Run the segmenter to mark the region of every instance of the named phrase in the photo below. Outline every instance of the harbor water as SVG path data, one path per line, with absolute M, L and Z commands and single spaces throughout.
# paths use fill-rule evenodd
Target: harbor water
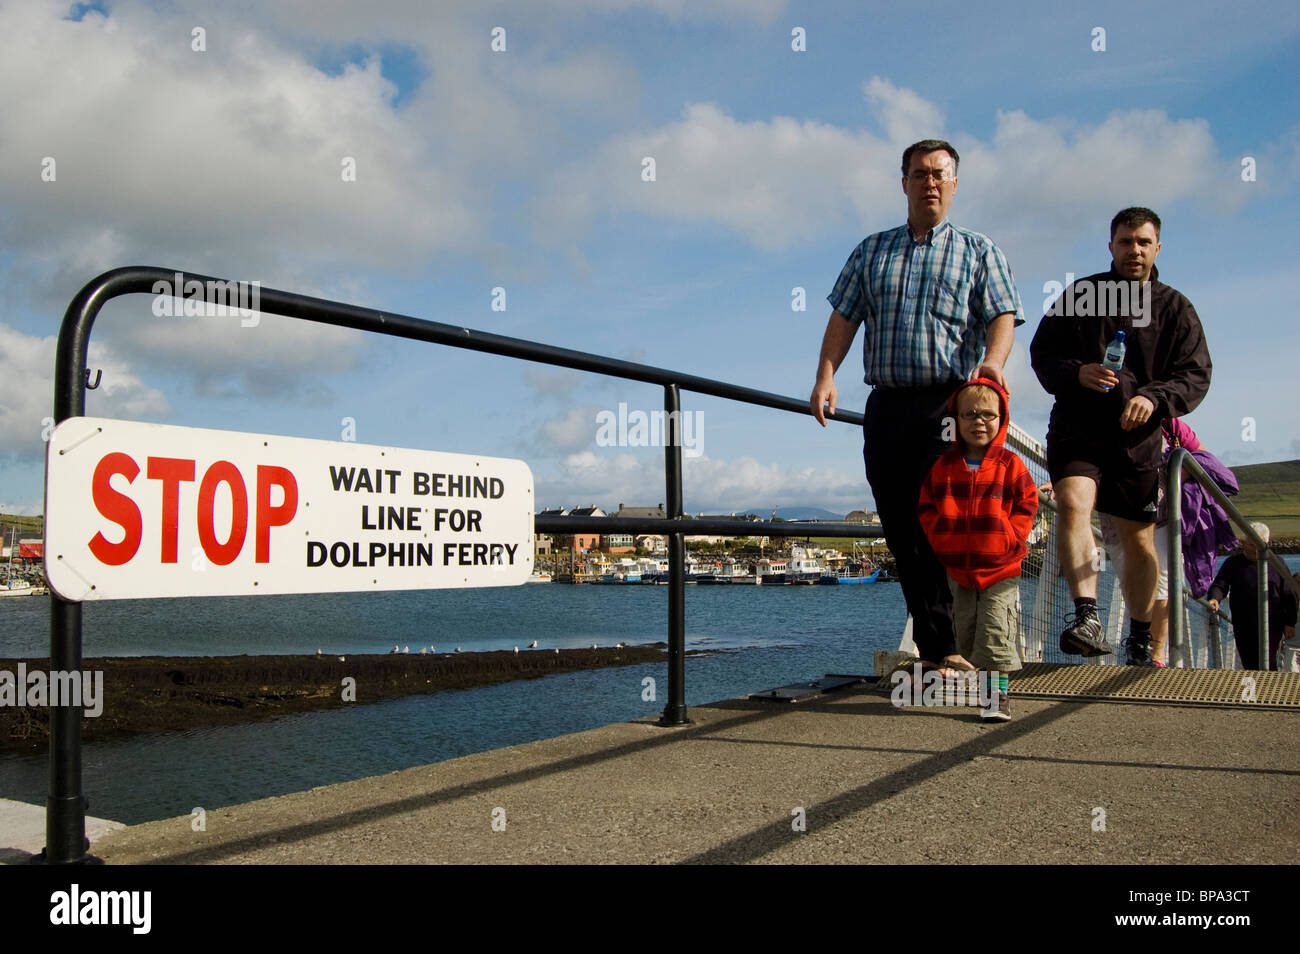
M 659 713 L 666 702 L 666 666 L 655 664 L 568 674 L 291 716 L 256 724 L 187 730 L 88 743 L 84 747 L 84 786 L 91 814 L 128 823 L 164 818 L 420 765 Z M 471 651 L 522 650 L 535 639 L 543 650 L 665 641 L 668 587 L 540 585 L 492 589 L 198 599 L 170 599 L 88 603 L 84 609 L 84 655 L 93 656 L 381 653 L 400 647 Z M 697 705 L 832 673 L 871 673 L 875 649 L 896 649 L 907 611 L 897 583 L 854 586 L 688 586 L 686 592 L 687 648 L 717 652 L 686 659 L 687 704 Z M 48 656 L 48 599 L 32 597 L 4 601 L 0 608 L 0 657 Z M 49 762 L 45 756 L 0 754 L 0 797 L 44 803 Z

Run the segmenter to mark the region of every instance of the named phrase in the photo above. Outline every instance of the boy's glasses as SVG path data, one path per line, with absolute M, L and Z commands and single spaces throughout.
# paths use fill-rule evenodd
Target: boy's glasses
M 1000 416 L 997 412 L 987 411 L 969 411 L 963 412 L 958 416 L 964 421 L 971 422 L 980 421 L 986 423 L 991 423 L 999 420 Z

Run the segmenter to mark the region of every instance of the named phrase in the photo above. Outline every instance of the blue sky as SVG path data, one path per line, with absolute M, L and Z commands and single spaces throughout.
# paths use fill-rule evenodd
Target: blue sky
M 1151 205 L 1164 218 L 1160 275 L 1196 305 L 1216 364 L 1210 396 L 1188 421 L 1228 464 L 1300 458 L 1295 306 L 1300 112 L 1294 66 L 1300 11 L 1294 3 L 1096 3 L 1061 13 L 1037 3 L 889 5 L 722 0 L 555 0 L 549 3 L 279 2 L 70 4 L 0 1 L 0 281 L 0 511 L 40 512 L 45 420 L 52 412 L 53 345 L 66 302 L 93 275 L 125 263 L 184 268 L 686 371 L 802 398 L 810 391 L 831 285 L 864 234 L 903 223 L 898 157 L 912 140 L 947 137 L 963 154 L 952 221 L 990 235 L 1008 255 L 1027 313 L 1008 367 L 1016 422 L 1042 436 L 1050 403 L 1027 367 L 1026 347 L 1044 307 L 1044 284 L 1106 268 L 1108 219 L 1124 205 Z M 335 440 L 351 417 L 360 442 L 522 458 L 532 466 L 543 506 L 663 502 L 661 449 L 597 444 L 599 412 L 662 407 L 658 388 L 267 317 L 251 328 L 234 319 L 155 318 L 146 295 L 113 302 L 94 329 L 91 366 L 104 369 L 103 386 L 87 396 L 89 414 Z M 693 513 L 812 504 L 840 512 L 871 505 L 855 429 L 685 394 L 684 408 L 701 413 L 701 455 L 686 460 L 686 508 Z M 842 407 L 863 405 L 859 341 L 838 375 Z M 793 288 L 806 289 L 806 311 L 791 310 Z M 655 157 L 655 181 L 642 180 L 643 157 Z M 356 160 L 355 182 L 339 173 L 346 157 Z M 1243 158 L 1254 159 L 1255 181 L 1242 181 Z

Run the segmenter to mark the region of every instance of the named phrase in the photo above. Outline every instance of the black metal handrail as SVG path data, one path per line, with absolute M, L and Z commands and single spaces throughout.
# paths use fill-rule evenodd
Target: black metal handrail
M 1280 573 L 1285 584 L 1300 592 L 1300 586 L 1292 578 L 1290 569 L 1254 530 L 1249 521 L 1233 504 L 1186 448 L 1175 448 L 1169 457 L 1166 492 L 1166 507 L 1168 515 L 1169 601 L 1169 636 L 1171 648 L 1181 646 L 1183 621 L 1181 608 L 1184 600 L 1184 590 L 1181 530 L 1182 521 L 1181 496 L 1184 474 L 1188 475 L 1205 489 L 1230 519 L 1257 548 L 1257 575 L 1258 657 L 1264 670 L 1270 669 L 1268 646 L 1267 566 L 1271 564 Z
M 543 516 L 538 514 L 534 519 L 535 529 L 540 532 L 565 534 L 582 533 L 610 534 L 636 532 L 645 532 L 663 534 L 679 532 L 688 535 L 706 535 L 740 537 L 770 536 L 793 537 L 821 536 L 844 537 L 879 537 L 884 534 L 879 525 L 838 522 L 775 521 L 746 521 L 724 518 L 662 518 L 648 517 L 630 518 L 559 515 Z
M 684 698 L 684 538 L 687 534 L 791 536 L 880 537 L 880 527 L 844 523 L 752 522 L 683 518 L 682 453 L 680 427 L 680 389 L 799 414 L 812 414 L 807 401 L 677 371 L 258 286 L 256 311 L 521 359 L 663 386 L 668 433 L 665 442 L 666 518 L 535 517 L 534 531 L 565 533 L 623 530 L 667 532 L 669 537 L 668 698 L 660 725 L 689 724 Z M 108 300 L 128 294 L 154 293 L 159 283 L 172 290 L 171 297 L 186 297 L 191 283 L 197 283 L 205 302 L 225 305 L 222 294 L 240 283 L 158 267 L 134 266 L 107 271 L 85 285 L 69 303 L 59 332 L 55 366 L 55 424 L 85 414 L 87 346 L 95 319 Z M 82 793 L 80 706 L 51 707 L 50 791 L 47 797 L 46 846 L 41 858 L 48 863 L 73 863 L 87 860 L 84 827 L 85 798 Z M 51 591 L 51 670 L 71 671 L 82 667 L 82 604 L 65 601 Z M 863 415 L 840 409 L 826 418 L 861 426 Z

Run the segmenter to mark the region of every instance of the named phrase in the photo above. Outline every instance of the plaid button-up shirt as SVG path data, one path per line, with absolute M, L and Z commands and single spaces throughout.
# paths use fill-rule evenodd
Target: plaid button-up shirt
M 851 254 L 827 300 L 846 320 L 864 324 L 864 379 L 868 384 L 889 388 L 928 386 L 966 381 L 984 357 L 987 324 L 1002 313 L 1014 313 L 1017 326 L 1024 322 L 1020 300 L 1006 258 L 987 236 L 951 225 L 946 219 L 917 242 L 907 225 L 867 237 Z

